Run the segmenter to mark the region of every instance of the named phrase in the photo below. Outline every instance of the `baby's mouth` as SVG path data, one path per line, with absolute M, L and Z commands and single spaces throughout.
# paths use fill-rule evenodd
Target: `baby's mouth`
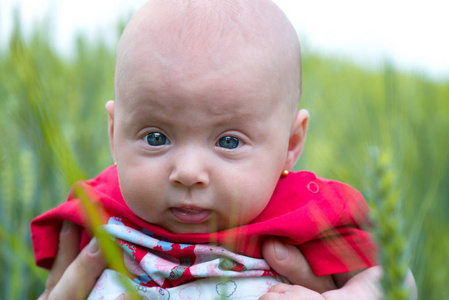
M 201 223 L 207 220 L 211 214 L 211 210 L 196 207 L 186 206 L 178 206 L 180 207 L 176 207 L 170 208 L 170 210 L 177 220 L 181 222 L 182 223 L 190 223 L 194 224 Z

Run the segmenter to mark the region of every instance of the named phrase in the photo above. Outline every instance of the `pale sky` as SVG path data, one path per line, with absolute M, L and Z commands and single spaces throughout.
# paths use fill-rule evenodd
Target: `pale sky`
M 355 0 L 311 0 L 307 1 L 295 0 L 274 0 L 285 11 L 297 30 L 305 52 L 312 49 L 325 54 L 336 54 L 370 66 L 380 66 L 386 57 L 401 69 L 422 71 L 434 77 L 443 77 L 449 80 L 449 0 L 443 0 L 379 0 L 375 1 Z M 142 5 L 146 0 L 0 0 L 0 43 L 4 44 L 12 26 L 12 8 L 20 5 L 24 28 L 32 28 L 33 21 L 52 15 L 52 34 L 56 42 L 56 47 L 62 51 L 69 51 L 73 44 L 74 33 L 81 31 L 93 38 L 98 35 L 114 36 L 118 17 L 125 18 Z

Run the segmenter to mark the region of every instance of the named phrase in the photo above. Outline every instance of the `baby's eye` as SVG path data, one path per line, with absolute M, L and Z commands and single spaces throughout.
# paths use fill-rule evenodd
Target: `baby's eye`
M 168 141 L 166 136 L 164 134 L 157 132 L 150 132 L 145 138 L 146 141 L 149 145 L 154 146 L 162 146 L 166 144 L 167 144 Z
M 221 138 L 220 139 L 217 144 L 220 147 L 228 149 L 234 149 L 240 146 L 241 143 L 239 139 L 235 137 L 231 136 L 225 136 Z

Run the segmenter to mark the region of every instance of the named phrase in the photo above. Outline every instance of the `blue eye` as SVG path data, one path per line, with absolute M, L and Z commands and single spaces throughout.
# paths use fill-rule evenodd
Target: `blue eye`
M 166 136 L 164 134 L 157 132 L 152 132 L 147 135 L 145 139 L 148 144 L 152 146 L 162 146 L 166 144 L 167 144 L 168 141 Z
M 234 149 L 240 146 L 240 141 L 238 138 L 230 136 L 225 136 L 221 138 L 220 139 L 218 142 L 218 146 L 228 149 Z

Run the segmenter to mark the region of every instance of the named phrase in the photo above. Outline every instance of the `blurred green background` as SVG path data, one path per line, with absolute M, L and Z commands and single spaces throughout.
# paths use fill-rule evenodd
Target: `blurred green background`
M 374 210 L 394 225 L 392 240 L 399 241 L 400 258 L 408 264 L 415 275 L 421 299 L 446 299 L 449 289 L 446 281 L 449 277 L 448 259 L 449 249 L 449 122 L 449 80 L 428 79 L 425 74 L 400 72 L 388 60 L 378 70 L 368 70 L 336 57 L 325 57 L 306 51 L 303 55 L 303 95 L 300 106 L 309 110 L 311 117 L 306 145 L 296 169 L 312 170 L 319 176 L 348 182 L 363 193 Z M 32 218 L 65 200 L 69 187 L 74 181 L 94 176 L 111 163 L 107 134 L 107 115 L 104 108 L 105 101 L 113 98 L 113 78 L 115 49 L 100 39 L 93 42 L 82 36 L 77 36 L 74 56 L 63 57 L 55 51 L 46 33 L 49 29 L 45 25 L 37 26 L 26 39 L 21 35 L 20 22 L 16 21 L 14 34 L 8 44 L 0 47 L 0 268 L 0 299 L 34 299 L 44 290 L 47 272 L 34 267 L 29 235 L 29 223 Z M 397 195 L 395 204 L 398 211 L 383 211 L 379 193 L 372 193 L 386 181 L 391 181 L 390 192 Z M 389 174 L 373 172 L 379 164 L 378 157 L 371 154 L 376 151 L 390 156 Z M 118 21 L 117 39 L 124 25 Z M 395 182 L 388 176 L 392 172 L 397 176 Z

